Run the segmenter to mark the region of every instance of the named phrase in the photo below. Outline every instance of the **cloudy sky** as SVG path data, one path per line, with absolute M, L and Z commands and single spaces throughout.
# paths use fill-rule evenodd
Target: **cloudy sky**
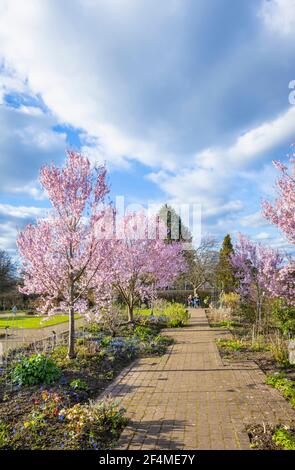
M 45 162 L 63 162 L 66 147 L 81 149 L 94 162 L 107 162 L 113 197 L 123 195 L 129 203 L 167 202 L 202 204 L 202 233 L 210 233 L 221 239 L 228 231 L 234 235 L 239 230 L 275 246 L 285 246 L 281 235 L 260 217 L 260 202 L 262 197 L 272 197 L 276 173 L 271 164 L 272 159 L 286 159 L 291 143 L 295 141 L 295 106 L 289 102 L 289 82 L 295 79 L 295 0 L 122 0 L 0 0 L 0 247 L 14 252 L 17 229 L 43 212 L 48 203 L 37 183 L 38 169 Z

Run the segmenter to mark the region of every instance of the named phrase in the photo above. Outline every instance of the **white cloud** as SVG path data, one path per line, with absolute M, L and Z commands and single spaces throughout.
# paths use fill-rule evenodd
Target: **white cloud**
M 13 92 L 21 93 L 28 92 L 28 88 L 24 80 L 20 77 L 16 75 L 14 71 L 6 67 L 1 70 L 1 63 L 0 66 L 0 104 L 2 104 L 5 94 Z
M 17 235 L 18 232 L 16 224 L 11 221 L 7 221 L 3 223 L 1 223 L 0 230 L 0 249 L 1 249 L 14 253 L 16 248 L 15 242 Z
M 41 163 L 59 158 L 65 145 L 65 136 L 52 132 L 52 126 L 58 122 L 82 129 L 86 144 L 81 149 L 91 160 L 126 167 L 134 159 L 152 168 L 149 179 L 158 185 L 173 202 L 196 202 L 202 204 L 204 214 L 209 220 L 216 218 L 216 225 L 223 225 L 227 213 L 238 217 L 246 204 L 241 194 L 244 186 L 266 186 L 271 179 L 271 172 L 262 173 L 261 166 L 270 160 L 268 153 L 279 145 L 291 141 L 295 133 L 295 107 L 282 110 L 287 104 L 287 80 L 284 101 L 277 100 L 271 93 L 283 69 L 286 75 L 290 72 L 285 65 L 294 62 L 280 50 L 280 58 L 270 50 L 263 34 L 254 35 L 252 9 L 243 6 L 244 13 L 230 29 L 230 34 L 223 35 L 226 42 L 218 41 L 220 17 L 215 20 L 210 2 L 183 2 L 179 0 L 160 2 L 128 0 L 64 0 L 63 4 L 58 0 L 0 0 L 0 57 L 5 57 L 5 66 L 9 71 L 2 80 L 2 98 L 9 90 L 30 93 L 34 96 L 40 94 L 51 114 L 45 115 L 40 109 L 24 106 L 17 110 L 9 110 L 4 106 L 0 111 L 1 134 L 0 139 L 0 182 L 4 189 L 16 193 L 25 192 L 36 198 L 43 198 L 34 181 Z M 279 27 L 281 32 L 293 30 L 293 0 L 263 2 L 261 14 L 266 26 L 274 30 Z M 209 13 L 207 29 L 204 19 Z M 248 223 L 246 215 L 241 223 Z
M 225 148 L 207 149 L 196 154 L 194 158 L 194 165 L 172 174 L 164 171 L 149 174 L 149 179 L 160 186 L 162 190 L 168 194 L 174 202 L 196 202 L 202 205 L 202 211 L 204 218 L 217 217 L 223 217 L 230 213 L 240 213 L 246 205 L 240 199 L 243 191 L 248 196 L 254 192 L 247 188 L 260 187 L 260 194 L 264 193 L 268 195 L 273 193 L 273 185 L 276 172 L 271 163 L 262 165 L 266 160 L 270 162 L 266 153 L 292 137 L 295 133 L 295 107 L 289 109 L 271 121 L 262 124 L 248 131 L 236 139 L 234 143 Z M 240 224 L 245 227 L 267 225 L 258 213 L 241 217 Z M 240 197 L 234 197 L 234 192 L 238 193 Z
M 43 213 L 44 215 L 44 210 L 45 209 L 32 206 L 15 206 L 8 204 L 0 204 L 0 215 L 4 215 L 7 216 L 14 218 L 25 219 L 32 217 L 40 217 Z
M 265 232 L 259 232 L 254 238 L 257 240 L 267 240 L 271 237 L 269 233 Z
M 162 151 L 156 141 L 136 135 L 131 129 L 127 130 L 126 124 L 131 115 L 126 119 L 128 96 L 132 97 L 131 89 L 126 93 L 125 87 L 131 85 L 123 82 L 120 77 L 120 70 L 115 70 L 120 63 L 120 44 L 115 46 L 111 35 L 106 43 L 105 34 L 120 32 L 123 41 L 130 41 L 133 34 L 135 37 L 141 33 L 137 16 L 140 7 L 136 1 L 121 2 L 115 1 L 98 2 L 88 1 L 85 8 L 85 1 L 82 8 L 80 1 L 73 1 L 69 7 L 60 8 L 60 2 L 27 0 L 24 4 L 23 0 L 0 0 L 1 21 L 0 26 L 0 56 L 5 57 L 7 64 L 16 70 L 21 77 L 28 77 L 28 82 L 34 93 L 41 93 L 44 100 L 60 122 L 70 123 L 73 127 L 82 128 L 96 140 L 96 158 L 102 160 L 106 159 L 118 165 L 124 165 L 125 160 L 134 158 L 145 164 L 152 166 L 159 163 L 159 159 L 163 160 L 164 167 L 169 168 L 174 166 L 172 162 L 175 157 Z M 180 2 L 174 1 L 170 13 L 176 15 Z M 121 108 L 116 102 L 116 97 L 119 92 L 122 87 L 120 98 L 123 102 Z M 117 64 L 110 59 L 115 53 L 117 57 Z
M 246 215 L 240 218 L 240 222 L 241 226 L 248 228 L 257 228 L 264 227 L 268 225 L 266 221 L 262 216 L 261 211 L 260 213 L 259 211 L 254 213 Z
M 246 167 L 253 162 L 256 163 L 266 158 L 266 152 L 283 143 L 293 138 L 295 133 L 295 106 L 291 107 L 271 121 L 267 121 L 239 136 L 233 144 L 225 148 L 207 149 L 195 155 L 195 163 L 205 168 L 217 168 L 222 169 L 225 165 L 232 169 L 238 169 Z
M 264 0 L 260 9 L 259 14 L 263 20 L 267 28 L 276 33 L 287 37 L 295 34 L 295 0 Z
M 34 108 L 26 108 L 26 113 L 21 109 L 13 108 L 3 105 L 0 108 L 0 124 L 1 128 L 0 143 L 0 183 L 2 191 L 17 193 L 23 192 L 39 199 L 42 198 L 42 193 L 35 182 L 40 167 L 44 162 L 59 161 L 64 158 L 65 140 L 65 135 L 61 133 L 57 133 L 52 130 L 52 126 L 57 123 L 51 116 L 43 113 L 36 115 Z

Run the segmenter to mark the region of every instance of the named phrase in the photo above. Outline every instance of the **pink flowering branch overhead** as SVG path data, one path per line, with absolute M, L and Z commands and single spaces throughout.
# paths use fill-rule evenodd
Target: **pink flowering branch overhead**
M 291 244 L 295 245 L 295 158 L 294 152 L 290 159 L 289 165 L 285 165 L 279 161 L 273 161 L 274 165 L 279 170 L 280 175 L 276 182 L 277 197 L 273 203 L 264 200 L 262 204 L 262 213 L 267 220 L 278 227 L 283 233 Z M 288 304 L 295 305 L 295 262 L 293 257 L 289 256 L 288 261 L 280 271 L 279 276 L 280 281 L 277 285 L 277 295 L 285 299 Z
M 273 162 L 275 166 L 279 171 L 280 175 L 276 182 L 277 197 L 274 203 L 264 200 L 262 204 L 263 214 L 266 219 L 276 226 L 282 231 L 289 241 L 290 243 L 295 244 L 295 164 L 294 153 L 292 159 L 291 157 L 289 167 L 278 161 Z

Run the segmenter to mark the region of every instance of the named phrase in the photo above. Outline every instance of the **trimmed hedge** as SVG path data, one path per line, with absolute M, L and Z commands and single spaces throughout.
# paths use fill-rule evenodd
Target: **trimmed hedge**
M 161 298 L 166 300 L 170 302 L 174 302 L 181 303 L 187 305 L 187 299 L 189 295 L 193 295 L 193 290 L 178 290 L 174 289 L 176 290 L 166 290 L 158 291 L 158 298 Z M 201 306 L 205 306 L 204 303 L 204 299 L 207 297 L 211 298 L 211 292 L 207 291 L 200 291 L 202 292 L 198 292 L 199 298 L 200 298 Z

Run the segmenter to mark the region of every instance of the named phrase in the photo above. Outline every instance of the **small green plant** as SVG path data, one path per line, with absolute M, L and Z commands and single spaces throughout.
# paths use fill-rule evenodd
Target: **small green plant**
M 17 384 L 21 386 L 30 385 L 35 385 L 40 383 L 48 385 L 58 380 L 61 374 L 60 370 L 52 358 L 43 354 L 36 354 L 29 357 L 22 356 L 19 361 L 13 368 L 11 374 L 12 381 Z
M 10 430 L 9 425 L 3 422 L 0 422 L 0 449 L 3 448 L 4 448 L 9 444 Z
M 108 347 L 112 340 L 113 339 L 112 336 L 106 336 L 102 338 L 101 342 L 101 346 L 106 347 Z
M 285 427 L 281 428 L 277 428 L 274 433 L 272 437 L 273 440 L 276 444 L 277 445 L 281 447 L 285 450 L 295 450 L 295 435 L 290 433 L 290 431 Z
M 77 379 L 75 379 L 70 382 L 70 387 L 73 389 L 84 391 L 88 391 L 89 388 L 86 382 L 79 378 Z
M 108 370 L 110 371 L 105 371 L 104 373 L 100 375 L 100 378 L 104 380 L 112 380 L 114 377 L 114 371 L 112 370 Z
M 134 330 L 134 334 L 139 337 L 142 341 L 146 341 L 150 339 L 151 336 L 153 336 L 153 330 L 150 328 L 151 327 L 138 325 L 139 326 L 136 326 Z
M 217 339 L 216 342 L 219 346 L 223 348 L 232 350 L 236 351 L 240 351 L 244 349 L 246 349 L 245 348 L 242 342 L 239 340 L 232 339 L 232 340 L 221 339 Z
M 212 326 L 226 329 L 230 329 L 236 326 L 237 326 L 235 322 L 231 320 L 221 320 L 223 321 L 215 322 L 214 322 Z
M 283 373 L 279 373 L 281 374 L 267 375 L 265 382 L 269 385 L 281 391 L 284 397 L 290 401 L 291 405 L 295 407 L 295 385 L 293 381 L 287 379 Z

